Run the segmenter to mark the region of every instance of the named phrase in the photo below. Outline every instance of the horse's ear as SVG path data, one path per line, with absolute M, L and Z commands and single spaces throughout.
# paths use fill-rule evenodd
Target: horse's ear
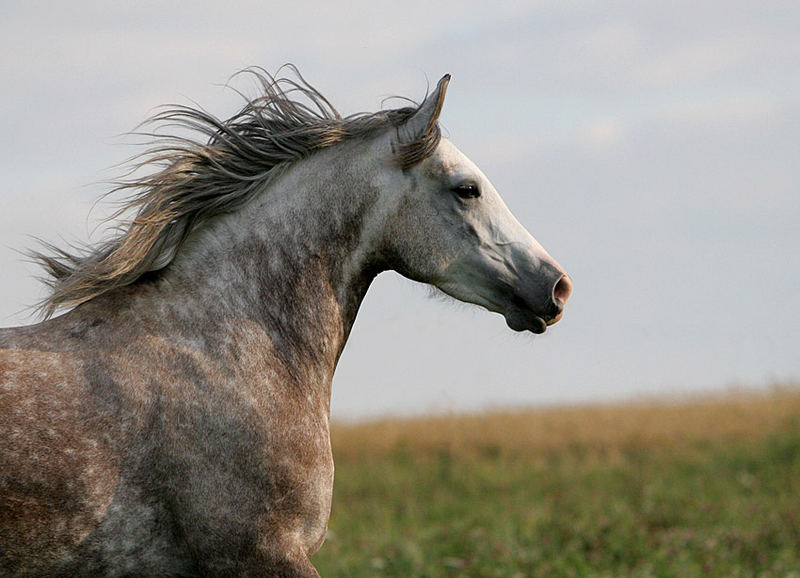
M 451 78 L 449 74 L 445 74 L 438 83 L 435 90 L 427 96 L 416 112 L 401 125 L 397 128 L 398 138 L 401 145 L 415 142 L 424 137 L 432 128 L 436 122 L 441 112 L 447 87 Z

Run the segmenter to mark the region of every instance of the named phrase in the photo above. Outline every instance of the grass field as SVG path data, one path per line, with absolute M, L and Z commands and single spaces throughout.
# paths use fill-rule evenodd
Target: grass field
M 678 402 L 538 410 L 378 422 L 358 425 L 335 425 L 332 432 L 336 467 L 334 501 L 328 540 L 313 560 L 324 577 L 393 576 L 397 577 L 672 576 L 800 576 L 800 389 L 783 387 L 764 395 L 737 393 L 718 398 Z

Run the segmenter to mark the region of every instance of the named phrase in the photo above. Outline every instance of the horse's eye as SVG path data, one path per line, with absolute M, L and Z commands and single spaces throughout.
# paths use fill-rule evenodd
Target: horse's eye
M 463 183 L 458 185 L 457 185 L 452 189 L 459 197 L 463 199 L 467 199 L 476 198 L 480 196 L 480 190 L 477 184 L 473 183 Z

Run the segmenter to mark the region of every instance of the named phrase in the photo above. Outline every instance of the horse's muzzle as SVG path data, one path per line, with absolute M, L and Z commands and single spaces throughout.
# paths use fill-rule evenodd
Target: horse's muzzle
M 561 273 L 555 282 L 549 287 L 544 288 L 547 296 L 543 301 L 539 299 L 524 299 L 520 297 L 514 297 L 506 310 L 504 316 L 509 327 L 516 331 L 523 331 L 527 330 L 537 334 L 545 333 L 547 327 L 556 323 L 562 318 L 566 303 L 572 293 L 573 287 L 571 279 L 565 274 Z

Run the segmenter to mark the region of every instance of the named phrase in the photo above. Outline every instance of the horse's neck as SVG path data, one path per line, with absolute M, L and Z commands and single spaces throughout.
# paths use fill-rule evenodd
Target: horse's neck
M 365 215 L 374 197 L 370 191 L 337 175 L 319 175 L 311 181 L 307 172 L 290 170 L 238 212 L 223 216 L 189 241 L 184 251 L 180 252 L 167 275 L 187 289 L 195 306 L 214 310 L 207 318 L 231 320 L 235 323 L 257 323 L 267 334 L 276 354 L 290 370 L 311 376 L 315 380 L 329 381 L 374 273 L 364 261 L 362 231 Z

